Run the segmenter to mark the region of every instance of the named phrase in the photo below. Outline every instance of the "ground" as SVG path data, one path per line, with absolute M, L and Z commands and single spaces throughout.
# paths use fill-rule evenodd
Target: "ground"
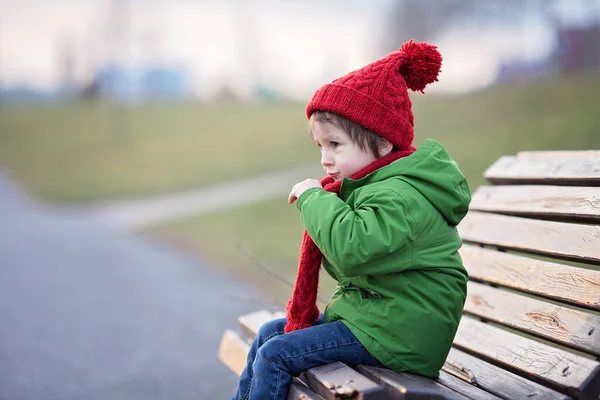
M 267 306 L 252 289 L 232 280 L 195 258 L 188 257 L 150 239 L 133 236 L 85 215 L 58 211 L 29 201 L 6 176 L 0 175 L 0 361 L 0 399 L 209 399 L 226 398 L 232 394 L 237 378 L 218 361 L 217 352 L 220 338 L 224 330 L 235 326 L 238 315 Z

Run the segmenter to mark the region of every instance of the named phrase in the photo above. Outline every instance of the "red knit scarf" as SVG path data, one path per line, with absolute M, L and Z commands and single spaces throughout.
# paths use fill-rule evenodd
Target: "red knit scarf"
M 319 318 L 320 312 L 316 303 L 318 287 L 319 271 L 322 259 L 322 253 L 305 229 L 303 235 L 296 281 L 293 290 L 292 296 L 287 305 L 286 314 L 288 322 L 285 327 L 286 333 L 312 326 Z M 350 177 L 354 180 L 360 179 L 398 159 L 412 154 L 416 150 L 412 145 L 409 149 L 402 151 L 397 151 L 376 160 Z M 324 190 L 339 194 L 342 180 L 336 181 L 328 176 L 320 180 Z

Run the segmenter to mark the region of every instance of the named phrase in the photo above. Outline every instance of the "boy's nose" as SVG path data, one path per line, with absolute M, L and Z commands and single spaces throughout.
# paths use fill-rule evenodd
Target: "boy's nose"
M 327 166 L 331 166 L 333 163 L 333 159 L 326 153 L 328 152 L 323 151 L 321 157 L 321 162 L 322 166 L 326 167 Z

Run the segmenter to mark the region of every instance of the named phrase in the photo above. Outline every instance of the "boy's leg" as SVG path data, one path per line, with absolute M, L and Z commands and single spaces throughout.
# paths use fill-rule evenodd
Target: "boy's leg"
M 338 361 L 351 365 L 361 364 L 372 365 L 382 365 L 360 343 L 352 333 L 340 320 L 336 322 L 315 324 L 315 326 L 285 334 L 274 335 L 267 341 L 263 342 L 261 346 L 257 346 L 254 355 L 254 361 L 251 368 L 248 399 L 252 400 L 287 399 L 287 392 L 293 376 L 297 376 L 303 371 L 310 368 Z M 285 320 L 280 325 L 271 327 L 273 333 L 280 328 L 282 333 Z
M 284 334 L 284 327 L 287 322 L 287 318 L 282 318 L 273 320 L 272 320 L 262 325 L 252 342 L 247 359 L 247 364 L 240 377 L 236 394 L 234 398 L 236 400 L 244 400 L 248 399 L 251 384 L 254 373 L 253 366 L 258 349 L 263 346 L 263 344 L 274 337 Z

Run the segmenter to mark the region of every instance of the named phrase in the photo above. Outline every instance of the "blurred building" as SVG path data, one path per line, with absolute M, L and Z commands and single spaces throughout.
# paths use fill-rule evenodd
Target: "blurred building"
M 557 38 L 558 44 L 554 63 L 561 72 L 575 72 L 587 69 L 600 67 L 600 23 L 587 26 L 579 26 L 561 27 L 557 32 Z

